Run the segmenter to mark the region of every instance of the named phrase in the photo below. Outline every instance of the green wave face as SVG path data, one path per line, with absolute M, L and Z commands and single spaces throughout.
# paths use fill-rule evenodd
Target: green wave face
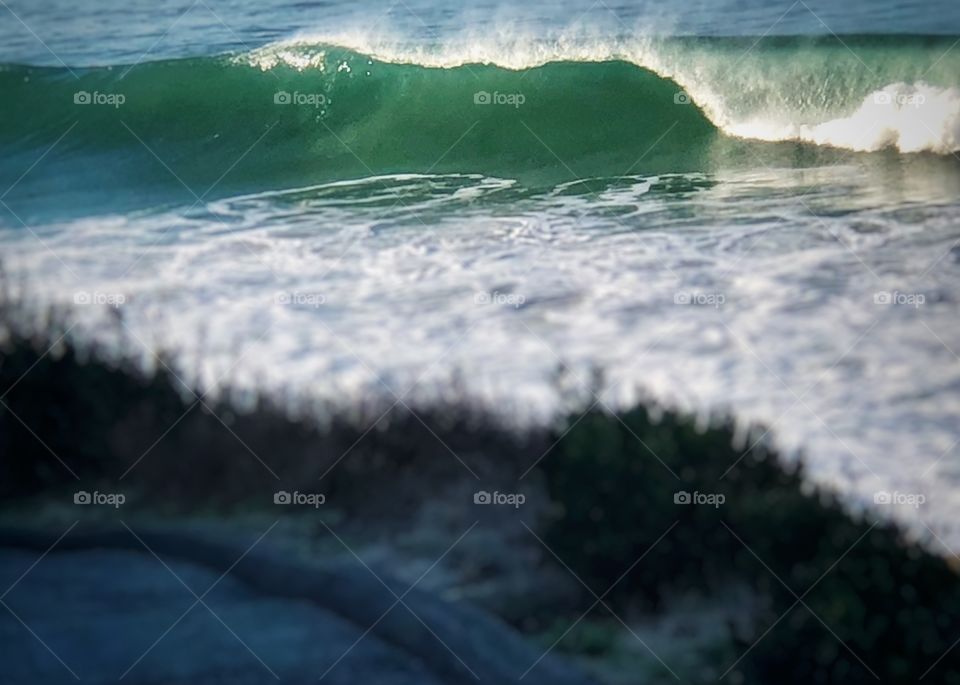
M 474 172 L 548 183 L 583 176 L 696 167 L 718 133 L 697 106 L 674 104 L 678 86 L 644 69 L 623 62 L 551 64 L 522 73 L 484 65 L 439 69 L 376 62 L 355 53 L 328 54 L 321 70 L 279 66 L 265 71 L 224 58 L 153 63 L 131 69 L 124 77 L 119 70 L 94 69 L 78 73 L 78 81 L 64 71 L 11 67 L 0 73 L 0 90 L 13 96 L 4 101 L 0 142 L 8 155 L 4 171 L 12 174 L 73 125 L 57 148 L 57 186 L 87 187 L 95 176 L 97 183 L 158 188 L 179 186 L 176 176 L 199 195 L 229 170 L 217 189 L 255 189 L 398 172 Z M 92 104 L 74 104 L 75 93 L 88 94 Z M 660 137 L 671 142 L 649 149 Z
M 852 114 L 888 83 L 932 84 L 947 140 L 956 103 L 957 57 L 945 53 L 950 39 L 870 37 L 839 43 L 822 39 L 769 39 L 758 45 L 741 39 L 679 39 L 632 50 L 617 45 L 578 51 L 577 60 L 550 53 L 526 66 L 504 54 L 503 66 L 472 64 L 448 55 L 417 62 L 392 55 L 376 59 L 356 51 L 313 44 L 273 46 L 244 55 L 145 63 L 128 68 L 51 69 L 20 66 L 0 67 L 0 152 L 0 182 L 10 185 L 46 150 L 56 145 L 40 169 L 18 184 L 12 199 L 61 196 L 75 209 L 84 204 L 122 208 L 135 188 L 138 202 L 158 203 L 393 173 L 473 173 L 517 179 L 530 186 L 551 185 L 579 178 L 614 178 L 621 175 L 710 170 L 730 164 L 789 165 L 827 163 L 848 156 L 830 147 L 843 147 L 847 131 L 820 125 Z M 877 109 L 877 121 L 894 109 Z M 777 142 L 744 141 L 764 137 Z M 862 130 L 856 121 L 846 129 Z

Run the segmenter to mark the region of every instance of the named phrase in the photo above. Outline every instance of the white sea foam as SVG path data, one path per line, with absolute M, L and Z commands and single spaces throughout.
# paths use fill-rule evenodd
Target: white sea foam
M 628 178 L 590 195 L 571 185 L 501 203 L 496 197 L 514 186 L 508 179 L 400 174 L 219 199 L 186 216 L 180 211 L 86 219 L 40 228 L 43 243 L 16 225 L 0 232 L 0 247 L 12 284 L 26 283 L 35 301 L 69 305 L 79 325 L 70 334 L 102 342 L 111 335 L 156 366 L 155 351 L 167 353 L 176 374 L 214 396 L 222 385 L 345 401 L 395 393 L 413 406 L 417 397 L 445 391 L 458 376 L 465 390 L 519 421 L 559 409 L 556 383 L 566 383 L 572 395 L 590 392 L 592 369 L 606 371 L 604 402 L 610 406 L 635 400 L 637 386 L 659 399 L 702 411 L 728 407 L 739 417 L 765 423 L 786 448 L 804 446 L 812 475 L 870 499 L 879 490 L 928 493 L 930 506 L 898 509 L 905 515 L 929 515 L 928 524 L 954 520 L 960 510 L 960 470 L 948 452 L 958 437 L 960 368 L 943 343 L 960 337 L 955 256 L 958 172 L 939 163 L 927 174 L 920 158 L 912 165 L 860 164 L 785 171 L 760 169 L 718 175 Z M 125 296 L 121 306 L 98 305 L 98 294 Z M 947 541 L 960 551 L 960 532 Z
M 762 119 L 729 124 L 724 130 L 741 137 L 772 141 L 795 139 L 859 151 L 873 151 L 891 147 L 902 152 L 925 152 L 948 153 L 960 150 L 960 88 L 940 88 L 924 83 L 913 85 L 898 83 L 889 85 L 868 95 L 852 114 L 816 124 L 808 124 Z

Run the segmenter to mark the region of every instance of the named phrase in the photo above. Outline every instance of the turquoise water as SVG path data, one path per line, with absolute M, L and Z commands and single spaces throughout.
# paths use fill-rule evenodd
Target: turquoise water
M 656 4 L 479 4 L 466 11 L 438 4 L 191 3 L 10 3 L 0 35 L 0 248 L 9 279 L 27 298 L 71 306 L 79 339 L 101 339 L 134 350 L 150 365 L 157 350 L 171 350 L 181 375 L 213 391 L 224 385 L 354 399 L 375 393 L 413 399 L 456 382 L 516 421 L 545 421 L 557 407 L 557 367 L 569 368 L 559 384 L 586 393 L 594 367 L 606 372 L 598 399 L 612 406 L 643 394 L 702 413 L 727 410 L 744 421 L 764 421 L 781 444 L 802 450 L 814 476 L 841 489 L 853 504 L 883 490 L 925 494 L 925 507 L 892 512 L 940 528 L 952 544 L 960 541 L 945 525 L 957 512 L 960 368 L 957 318 L 960 259 L 960 8 L 956 3 Z

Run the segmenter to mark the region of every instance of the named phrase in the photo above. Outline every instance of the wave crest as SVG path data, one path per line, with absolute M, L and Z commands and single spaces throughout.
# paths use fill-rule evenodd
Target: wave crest
M 624 39 L 562 35 L 545 41 L 500 33 L 434 45 L 410 44 L 358 33 L 321 36 L 303 36 L 252 51 L 238 59 L 266 70 L 284 66 L 300 70 L 324 67 L 327 45 L 353 51 L 381 62 L 444 69 L 485 65 L 524 72 L 554 63 L 627 62 L 677 82 L 720 130 L 734 137 L 766 141 L 799 141 L 859 151 L 893 148 L 901 152 L 931 152 L 947 154 L 960 150 L 960 58 L 941 50 L 950 39 L 927 37 L 862 37 L 841 42 L 831 39 L 777 38 L 759 43 L 733 39 L 656 39 L 648 37 Z

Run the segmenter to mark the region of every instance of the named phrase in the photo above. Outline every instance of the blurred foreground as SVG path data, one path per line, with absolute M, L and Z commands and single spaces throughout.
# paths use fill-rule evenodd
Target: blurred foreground
M 466 398 L 412 408 L 373 401 L 362 407 L 311 407 L 309 416 L 296 416 L 270 399 L 224 396 L 216 401 L 196 395 L 163 366 L 149 377 L 135 365 L 71 343 L 63 315 L 38 318 L 6 303 L 0 357 L 0 489 L 5 497 L 0 535 L 0 624 L 3 682 L 36 684 L 82 680 L 163 683 L 310 681 L 398 683 L 538 682 L 837 683 L 960 682 L 960 586 L 951 564 L 870 511 L 855 515 L 805 480 L 801 470 L 725 419 L 706 426 L 651 404 L 615 414 L 580 406 L 555 426 L 518 432 L 504 427 Z

